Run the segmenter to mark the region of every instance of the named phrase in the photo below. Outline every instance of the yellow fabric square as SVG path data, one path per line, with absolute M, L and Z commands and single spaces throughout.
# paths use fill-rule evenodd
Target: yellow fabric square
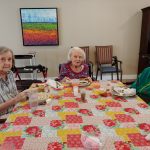
M 110 98 L 108 98 L 106 99 L 102 98 L 97 101 L 103 104 L 107 103 L 108 102 L 112 102 L 114 101 Z
M 92 82 L 90 86 L 92 87 L 99 86 L 100 86 L 100 83 L 98 82 Z
M 59 129 L 61 130 L 57 130 L 57 136 L 59 136 L 62 140 L 62 142 L 67 142 L 67 135 L 72 134 L 80 134 L 81 133 L 80 129 Z
M 15 131 L 13 132 L 0 132 L 0 144 L 3 143 L 3 142 L 7 136 L 8 137 L 17 136 L 21 136 L 22 135 L 22 131 Z
M 107 115 L 113 119 L 113 120 L 116 119 L 115 115 L 118 114 L 123 114 L 125 113 L 121 111 L 115 112 L 109 111 L 105 113 L 107 114 L 105 115 Z
M 144 102 L 143 101 L 139 96 L 136 96 L 136 100 L 140 102 Z
M 68 88 L 64 88 L 64 93 L 72 93 L 73 89 L 72 91 L 72 87 L 66 87 Z
M 18 114 L 10 114 L 7 120 L 9 122 L 14 122 L 17 117 L 25 116 L 29 116 L 29 113 L 20 113 Z
M 58 95 L 60 95 L 60 96 L 64 94 L 64 92 L 65 91 L 62 90 L 58 91 Z
M 29 103 L 28 101 L 23 101 L 25 102 L 19 102 L 18 104 L 19 106 L 23 106 Z
M 63 120 L 66 120 L 66 115 L 77 115 L 77 113 L 75 112 L 57 112 L 58 116 Z
M 140 133 L 139 129 L 137 128 L 116 128 L 115 130 L 118 135 L 124 138 L 125 141 L 130 141 L 130 139 L 129 139 L 127 134 L 136 133 Z
M 65 100 L 60 100 L 59 103 L 60 105 L 64 105 L 65 102 L 75 102 L 75 100 L 71 99 L 67 100 L 63 99 Z
M 98 89 L 94 89 L 93 92 L 93 94 L 98 95 L 102 94 L 100 90 Z

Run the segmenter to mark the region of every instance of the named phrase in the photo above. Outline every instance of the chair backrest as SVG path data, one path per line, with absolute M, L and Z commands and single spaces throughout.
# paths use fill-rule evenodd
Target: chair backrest
M 89 46 L 81 46 L 83 47 L 79 47 L 84 50 L 86 57 L 85 63 L 87 63 L 88 65 L 89 61 Z
M 113 46 L 111 45 L 107 45 L 109 46 L 95 46 L 96 48 L 96 59 L 97 63 L 102 64 L 112 64 L 113 49 Z

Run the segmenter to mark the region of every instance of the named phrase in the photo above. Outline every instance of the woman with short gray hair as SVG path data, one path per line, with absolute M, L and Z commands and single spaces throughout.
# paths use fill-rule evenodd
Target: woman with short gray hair
M 25 92 L 18 93 L 16 85 L 14 78 L 13 73 L 11 70 L 12 67 L 14 63 L 14 58 L 13 51 L 10 49 L 6 47 L 0 47 L 0 117 L 3 114 L 10 112 L 15 104 L 20 101 L 25 100 L 26 100 L 27 97 Z
M 61 65 L 60 73 L 59 78 L 60 81 L 65 81 L 67 79 L 72 79 L 87 78 L 87 77 L 90 78 L 89 75 L 89 69 L 88 65 L 84 63 L 84 62 L 86 58 L 85 53 L 81 48 L 77 47 L 74 47 L 70 49 L 68 53 L 68 62 L 66 63 Z

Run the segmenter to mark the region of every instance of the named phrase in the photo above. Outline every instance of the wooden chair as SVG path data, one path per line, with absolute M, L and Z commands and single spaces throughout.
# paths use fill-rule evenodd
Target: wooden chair
M 113 46 L 111 45 L 107 46 L 95 46 L 96 50 L 96 59 L 97 65 L 96 80 L 97 80 L 98 73 L 100 70 L 101 81 L 102 79 L 102 74 L 105 73 L 111 73 L 112 81 L 113 79 L 113 73 L 116 73 L 117 75 L 117 80 L 123 81 L 122 80 L 122 61 L 118 60 L 117 57 L 118 56 L 113 56 Z M 119 77 L 119 72 L 120 74 L 120 80 Z

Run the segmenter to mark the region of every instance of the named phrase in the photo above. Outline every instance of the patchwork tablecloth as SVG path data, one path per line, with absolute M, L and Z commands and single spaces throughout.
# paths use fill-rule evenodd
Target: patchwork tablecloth
M 123 97 L 113 96 L 111 93 L 111 87 L 116 85 L 121 87 L 122 83 L 115 81 L 105 81 L 101 82 L 93 82 L 89 87 L 85 87 L 86 93 L 86 100 L 82 101 L 80 97 L 74 97 L 72 87 L 66 87 L 62 90 L 53 89 L 55 92 L 55 96 L 49 95 L 52 99 L 51 107 L 49 104 L 45 105 L 38 106 L 36 110 L 32 113 L 28 102 L 24 102 L 20 103 L 14 108 L 13 112 L 9 116 L 6 123 L 0 125 L 0 143 L 1 149 L 5 149 L 40 150 L 59 150 L 63 149 L 78 150 L 84 150 L 83 145 L 81 141 L 81 134 L 86 132 L 89 135 L 95 135 L 101 138 L 105 139 L 103 145 L 104 150 L 150 150 L 150 141 L 145 140 L 145 136 L 150 132 L 150 107 L 141 99 L 137 96 L 133 97 Z M 99 90 L 99 86 L 105 88 L 108 92 L 103 93 Z

